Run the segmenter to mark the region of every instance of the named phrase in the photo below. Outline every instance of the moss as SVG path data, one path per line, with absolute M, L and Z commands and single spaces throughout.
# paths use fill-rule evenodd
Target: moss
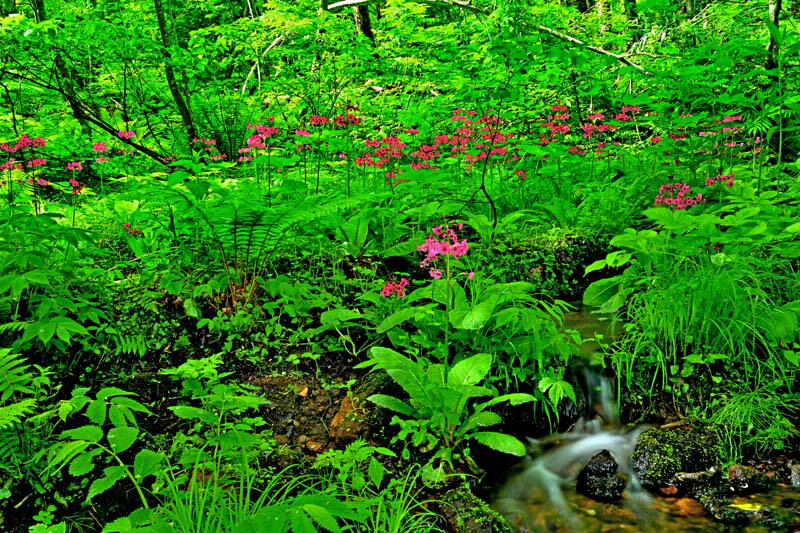
M 475 496 L 468 485 L 465 484 L 449 491 L 442 496 L 442 513 L 445 517 L 451 529 L 457 533 L 512 533 L 511 527 L 503 516 L 492 509 L 486 502 Z
M 685 429 L 665 430 L 658 428 L 651 428 L 640 435 L 632 457 L 635 473 L 643 485 L 657 487 L 676 483 L 674 477 L 677 472 L 699 472 L 714 466 L 718 461 L 713 435 L 694 429 Z

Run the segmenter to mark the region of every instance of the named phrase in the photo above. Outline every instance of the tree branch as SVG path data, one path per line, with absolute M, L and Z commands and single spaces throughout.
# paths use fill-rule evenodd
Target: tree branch
M 532 27 L 541 32 L 549 34 L 567 42 L 575 44 L 599 54 L 611 57 L 645 74 L 652 75 L 652 72 L 628 59 L 626 55 L 618 54 L 609 51 L 597 46 L 591 45 L 577 38 L 554 29 L 533 23 Z

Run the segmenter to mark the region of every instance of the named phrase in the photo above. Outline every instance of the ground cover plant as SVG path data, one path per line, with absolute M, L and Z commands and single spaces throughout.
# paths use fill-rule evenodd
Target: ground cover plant
M 480 528 L 450 497 L 466 485 L 485 494 L 503 469 L 527 454 L 526 439 L 565 430 L 592 410 L 586 369 L 611 377 L 623 423 L 690 423 L 714 434 L 721 465 L 799 462 L 800 364 L 800 72 L 796 1 L 597 1 L 304 0 L 0 1 L 0 529 L 12 532 L 155 532 L 472 531 Z M 579 307 L 612 324 L 605 339 L 570 325 Z M 588 339 L 601 347 L 587 356 Z

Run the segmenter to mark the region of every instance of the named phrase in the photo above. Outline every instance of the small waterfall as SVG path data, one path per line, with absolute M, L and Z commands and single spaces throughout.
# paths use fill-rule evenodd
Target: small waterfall
M 521 532 L 548 531 L 592 531 L 575 507 L 580 503 L 576 502 L 574 484 L 579 473 L 594 455 L 604 450 L 608 450 L 620 466 L 620 472 L 629 480 L 622 504 L 636 516 L 641 516 L 650 511 L 650 496 L 640 486 L 633 473 L 630 460 L 638 436 L 644 428 L 629 430 L 619 426 L 618 411 L 613 401 L 613 387 L 609 380 L 586 370 L 586 380 L 589 385 L 590 403 L 595 405 L 597 416 L 590 420 L 580 420 L 569 433 L 551 436 L 541 441 L 531 441 L 532 448 L 540 450 L 535 457 L 529 457 L 522 466 L 522 471 L 510 479 L 498 492 L 494 500 L 494 508 L 506 516 Z

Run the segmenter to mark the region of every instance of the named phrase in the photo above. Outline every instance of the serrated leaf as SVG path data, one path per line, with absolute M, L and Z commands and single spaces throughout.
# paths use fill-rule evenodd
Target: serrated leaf
M 120 466 L 112 466 L 104 469 L 104 474 L 102 478 L 97 479 L 91 484 L 86 498 L 86 503 L 90 502 L 93 497 L 103 493 L 111 488 L 121 479 L 126 476 L 126 467 Z
M 371 457 L 368 468 L 368 475 L 370 480 L 376 488 L 380 488 L 386 469 L 384 467 L 375 457 Z
M 116 387 L 104 387 L 97 393 L 96 398 L 105 400 L 106 399 L 113 396 L 132 396 L 136 394 Z
M 90 402 L 85 414 L 93 423 L 99 426 L 104 425 L 106 418 L 106 402 L 101 399 L 97 399 Z
M 147 449 L 143 449 L 136 454 L 134 461 L 134 476 L 139 480 L 151 475 L 155 474 L 160 470 L 160 466 L 164 458 L 163 454 Z
M 135 441 L 139 434 L 138 428 L 132 427 L 124 427 L 115 427 L 108 431 L 107 439 L 112 450 L 116 453 L 121 453 L 128 449 Z
M 103 431 L 99 426 L 87 425 L 62 432 L 62 436 L 75 440 L 80 440 L 92 443 L 99 443 L 103 436 Z

